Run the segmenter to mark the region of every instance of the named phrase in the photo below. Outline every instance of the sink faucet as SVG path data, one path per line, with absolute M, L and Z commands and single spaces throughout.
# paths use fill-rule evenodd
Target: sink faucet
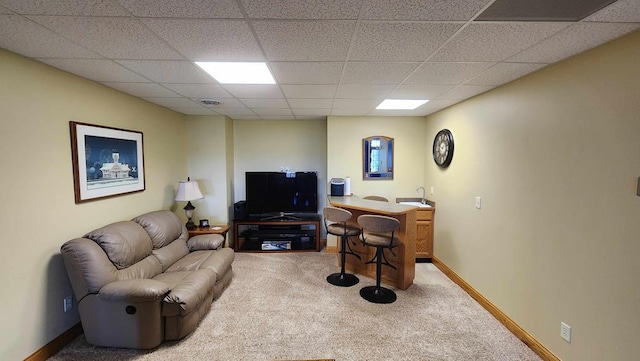
M 426 203 L 425 196 L 425 188 L 423 187 L 418 187 L 416 191 L 418 191 L 422 190 L 422 194 L 421 203 L 424 204 Z

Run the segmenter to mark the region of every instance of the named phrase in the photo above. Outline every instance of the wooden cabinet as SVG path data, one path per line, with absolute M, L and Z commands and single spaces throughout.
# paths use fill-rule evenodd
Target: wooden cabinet
M 415 256 L 417 260 L 424 261 L 430 261 L 433 256 L 433 232 L 434 212 L 434 208 L 419 208 L 417 212 L 417 218 L 416 222 L 417 226 L 416 237 L 416 252 Z

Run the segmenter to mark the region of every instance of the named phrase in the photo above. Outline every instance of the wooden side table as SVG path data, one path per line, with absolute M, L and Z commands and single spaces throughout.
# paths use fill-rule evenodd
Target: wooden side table
M 204 228 L 199 227 L 193 230 L 188 231 L 190 238 L 197 235 L 212 234 L 218 234 L 222 235 L 225 239 L 223 243 L 223 247 L 225 246 L 226 240 L 226 235 L 230 228 L 230 225 L 212 225 L 212 226 Z

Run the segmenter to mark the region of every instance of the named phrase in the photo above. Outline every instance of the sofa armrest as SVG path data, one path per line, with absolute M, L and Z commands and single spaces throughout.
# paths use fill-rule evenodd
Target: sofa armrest
M 116 281 L 108 284 L 99 290 L 99 297 L 104 300 L 138 302 L 151 302 L 162 298 L 171 291 L 166 283 L 150 279 L 134 279 L 128 280 Z
M 224 241 L 224 237 L 219 234 L 206 234 L 204 235 L 197 235 L 192 237 L 187 240 L 187 246 L 191 252 L 199 250 L 214 250 L 219 248 L 223 245 Z

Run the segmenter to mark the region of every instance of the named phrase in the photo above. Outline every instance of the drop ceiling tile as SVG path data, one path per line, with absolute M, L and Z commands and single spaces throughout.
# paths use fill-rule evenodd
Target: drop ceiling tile
M 458 103 L 461 100 L 449 99 L 433 99 L 435 100 L 431 100 L 426 104 L 422 106 L 423 110 L 431 112 L 429 114 L 443 109 Z
M 229 84 L 227 85 L 223 85 L 224 89 L 225 89 L 234 96 L 238 98 L 285 98 L 277 85 L 264 84 L 256 85 L 234 84 Z
M 218 113 L 232 117 L 232 118 L 238 116 L 256 116 L 256 114 L 251 110 L 247 108 L 215 108 Z
M 612 4 L 584 19 L 582 21 L 591 22 L 640 22 L 640 1 L 636 0 L 618 0 Z
M 375 108 L 355 108 L 339 109 L 333 108 L 330 114 L 330 115 L 335 116 L 364 116 L 368 114 Z
M 438 21 L 449 21 L 454 20 L 465 21 L 469 19 L 481 9 L 487 2 L 487 0 L 458 0 L 404 1 L 368 0 L 364 8 L 362 18 L 365 19 L 388 20 L 415 20 Z
M 456 86 L 454 85 L 400 85 L 391 92 L 388 97 L 392 99 L 431 99 L 436 97 L 450 90 Z
M 552 63 L 587 50 L 614 39 L 639 28 L 640 28 L 640 23 L 575 23 L 574 25 L 527 49 L 513 57 L 507 60 L 511 62 L 527 62 Z
M 217 84 L 187 84 L 163 83 L 162 85 L 167 88 L 181 95 L 186 97 L 197 98 L 211 98 L 215 99 L 220 98 L 232 98 L 233 96 L 225 90 L 221 85 Z
M 418 109 L 412 110 L 392 110 L 378 109 L 374 109 L 368 114 L 371 116 L 391 116 L 389 117 L 396 116 L 421 116 L 423 115 L 423 111 L 419 108 Z
M 186 108 L 196 108 L 201 105 L 187 98 L 175 97 L 177 98 L 155 97 L 144 97 L 143 99 L 156 104 L 169 108 L 173 107 Z
M 289 98 L 288 101 L 289 105 L 293 108 L 331 108 L 334 99 L 303 99 Z
M 285 94 L 287 98 L 333 98 L 336 92 L 337 85 L 281 85 L 282 89 Z
M 144 60 L 120 60 L 116 62 L 156 82 L 163 83 L 214 83 L 214 79 L 212 78 L 194 64 L 188 61 L 166 61 L 162 60 L 158 61 Z
M 277 0 L 273 1 L 255 0 L 242 0 L 245 10 L 250 18 L 263 19 L 334 19 L 338 20 L 345 19 L 357 19 L 362 0 L 343 0 L 339 1 L 329 0 L 300 1 L 298 0 Z
M 465 83 L 467 85 L 490 85 L 495 86 L 504 84 L 544 67 L 547 64 L 535 63 L 499 63 L 481 74 Z
M 276 116 L 262 116 L 261 119 L 264 120 L 296 120 L 296 117 L 292 115 L 278 115 Z M 251 120 L 249 119 L 244 119 L 247 120 Z
M 356 21 L 274 21 L 257 21 L 253 23 L 258 38 L 263 47 L 268 59 L 274 61 L 284 60 L 289 61 L 341 61 L 345 60 Z
M 19 15 L 0 15 L 0 47 L 28 57 L 49 57 L 53 58 L 60 57 L 101 58 L 101 56 L 81 46 L 76 44 L 53 32 Z
M 258 115 L 262 117 L 285 116 L 289 116 L 293 117 L 293 115 L 292 111 L 288 108 L 252 108 L 253 111 Z
M 213 1 L 191 0 L 184 0 L 180 1 L 172 0 L 118 0 L 119 3 L 135 16 L 140 17 L 182 18 L 242 18 L 243 16 L 241 11 L 234 0 L 219 0 Z
M 338 84 L 342 73 L 343 63 L 337 62 L 270 62 L 270 66 L 273 76 L 278 84 Z
M 462 85 L 438 97 L 438 99 L 445 100 L 463 100 L 482 93 L 494 88 L 494 86 L 468 85 Z
M 463 25 L 456 23 L 431 23 L 409 22 L 389 22 L 365 21 L 360 24 L 349 57 L 348 61 L 366 61 L 389 62 L 424 61 Z
M 137 97 L 177 97 L 180 95 L 158 84 L 154 83 L 134 83 L 112 82 L 103 82 L 103 84 L 112 88 L 119 90 Z
M 481 73 L 496 63 L 490 62 L 461 62 L 459 63 L 429 62 L 421 65 L 403 84 L 410 85 L 453 85 L 462 83 Z
M 61 0 L 53 1 L 31 0 L 0 0 L 0 5 L 12 10 L 19 14 L 38 15 L 70 15 L 74 16 L 78 15 L 83 16 L 128 16 L 127 12 L 109 0 Z
M 99 17 L 35 16 L 28 16 L 34 21 L 60 34 L 65 37 L 106 57 L 120 59 L 182 59 L 182 57 L 163 42 L 144 25 L 135 19 L 131 18 Z
M 367 98 L 382 100 L 390 91 L 394 89 L 394 85 L 371 85 L 349 84 L 340 84 L 336 93 L 336 98 L 369 99 Z
M 383 63 L 377 62 L 373 63 L 365 62 L 347 62 L 341 82 L 343 84 L 399 84 L 413 71 L 421 64 L 419 63 Z
M 263 61 L 264 57 L 247 23 L 241 20 L 173 19 L 141 19 L 145 24 L 174 48 L 188 59 L 195 61 Z
M 329 108 L 314 109 L 310 108 L 293 108 L 292 110 L 294 115 L 297 117 L 302 116 L 325 116 L 331 112 L 331 109 Z
M 180 113 L 187 115 L 219 115 L 218 113 L 212 110 L 205 107 L 200 106 L 196 108 L 188 107 L 185 108 L 181 107 L 169 107 L 169 109 L 173 110 Z
M 347 99 L 341 98 L 343 99 L 335 99 L 333 105 L 333 109 L 341 109 L 345 110 L 354 109 L 366 109 L 370 110 L 374 108 L 381 103 L 382 99 Z
M 282 98 L 272 99 L 267 98 L 253 99 L 247 98 L 238 99 L 249 108 L 288 108 L 289 106 L 286 100 Z
M 300 120 L 304 121 L 309 120 L 309 121 L 313 120 L 315 121 L 322 120 L 326 120 L 326 114 L 324 115 L 312 116 L 296 115 L 295 118 L 296 120 Z
M 48 58 L 38 60 L 54 67 L 80 76 L 89 79 L 100 82 L 108 81 L 115 82 L 149 82 L 149 80 L 110 60 L 102 59 L 70 59 Z
M 429 61 L 480 62 L 501 61 L 510 57 L 570 25 L 571 23 L 511 22 L 506 23 L 475 23 L 470 25 L 458 34 L 432 57 Z

